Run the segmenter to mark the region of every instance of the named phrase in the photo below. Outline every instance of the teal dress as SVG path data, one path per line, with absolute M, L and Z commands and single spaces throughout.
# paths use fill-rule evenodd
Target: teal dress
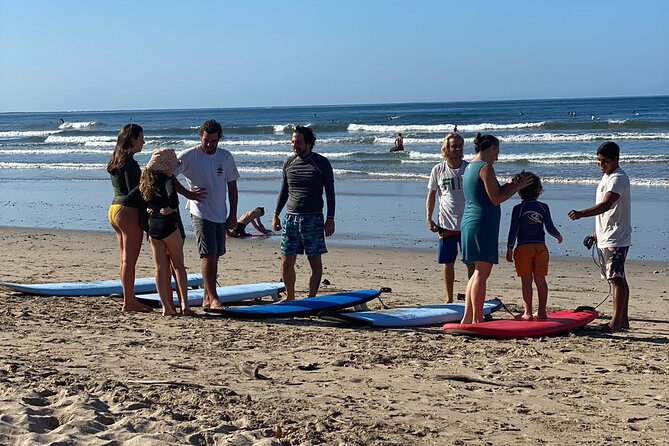
M 465 207 L 461 225 L 461 245 L 463 262 L 472 264 L 476 261 L 483 261 L 494 264 L 498 264 L 498 250 L 499 228 L 501 216 L 501 210 L 499 205 L 495 206 L 490 201 L 483 182 L 479 176 L 480 169 L 487 163 L 483 161 L 473 161 L 466 167 L 463 178 L 463 189 L 465 197 Z

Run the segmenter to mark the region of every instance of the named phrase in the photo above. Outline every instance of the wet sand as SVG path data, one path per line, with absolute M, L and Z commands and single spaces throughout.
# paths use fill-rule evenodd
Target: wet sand
M 669 265 L 665 262 L 630 262 L 629 267 L 631 330 L 611 335 L 588 327 L 566 336 L 521 340 L 487 340 L 445 335 L 437 327 L 393 330 L 348 328 L 314 318 L 252 322 L 207 316 L 162 318 L 158 309 L 151 314 L 121 314 L 119 301 L 112 298 L 53 298 L 20 296 L 0 288 L 0 444 L 164 445 L 169 444 L 254 445 L 638 444 L 666 444 L 669 431 Z M 113 233 L 0 228 L 0 280 L 27 283 L 116 279 L 118 254 Z M 387 306 L 439 303 L 443 295 L 442 275 L 431 251 L 332 247 L 324 259 L 324 293 L 363 288 L 391 287 L 393 291 L 381 297 Z M 599 304 L 609 291 L 590 259 L 551 258 L 549 310 Z M 230 241 L 220 269 L 220 285 L 273 281 L 280 279 L 278 245 L 249 239 Z M 511 264 L 504 262 L 494 268 L 488 296 L 501 298 L 513 312 L 521 310 L 520 285 Z M 305 258 L 299 258 L 297 273 L 298 295 L 306 292 L 309 268 Z M 149 246 L 145 243 L 137 270 L 139 276 L 153 275 Z M 188 272 L 200 271 L 193 239 L 185 242 Z M 465 267 L 456 265 L 456 293 L 465 290 Z M 611 313 L 610 299 L 599 308 L 603 316 L 591 325 L 607 321 Z M 369 308 L 380 308 L 380 301 L 372 301 Z

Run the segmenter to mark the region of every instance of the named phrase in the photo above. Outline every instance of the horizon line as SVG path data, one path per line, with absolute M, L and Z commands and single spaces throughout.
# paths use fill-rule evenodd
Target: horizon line
M 224 107 L 162 108 L 132 108 L 128 109 L 68 110 L 44 110 L 22 111 L 0 111 L 0 115 L 6 114 L 39 113 L 75 113 L 116 112 L 170 111 L 197 110 L 226 110 L 249 109 L 295 108 L 324 107 L 342 107 L 367 106 L 433 104 L 453 104 L 468 103 L 497 102 L 518 102 L 541 101 L 578 100 L 597 99 L 621 99 L 644 98 L 658 98 L 669 97 L 669 94 L 657 94 L 658 95 L 605 96 L 571 97 L 536 98 L 514 99 L 472 100 L 444 101 L 421 101 L 399 102 L 357 103 L 327 104 L 283 105 L 228 106 Z

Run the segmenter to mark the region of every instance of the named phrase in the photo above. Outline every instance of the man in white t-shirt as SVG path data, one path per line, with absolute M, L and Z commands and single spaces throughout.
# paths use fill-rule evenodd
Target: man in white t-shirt
M 629 328 L 628 308 L 629 288 L 625 275 L 624 267 L 626 258 L 631 242 L 631 207 L 630 184 L 628 176 L 619 166 L 619 160 L 620 148 L 615 142 L 605 142 L 597 149 L 597 160 L 603 176 L 597 188 L 596 197 L 596 205 L 583 211 L 570 210 L 568 215 L 573 221 L 585 217 L 596 216 L 596 224 L 595 233 L 591 236 L 596 240 L 601 264 L 602 276 L 611 283 L 613 292 L 613 314 L 611 322 L 602 326 L 602 331 L 613 332 Z
M 457 128 L 445 137 L 441 150 L 443 161 L 433 167 L 430 176 L 426 201 L 426 220 L 429 230 L 439 234 L 438 262 L 444 266 L 445 300 L 448 304 L 453 302 L 453 291 L 455 275 L 454 266 L 460 242 L 460 224 L 464 211 L 465 200 L 462 185 L 462 180 L 467 163 L 464 159 L 464 138 L 457 132 Z M 433 213 L 435 205 L 435 196 L 439 199 L 438 225 L 433 219 Z M 470 278 L 474 271 L 474 264 L 466 264 Z
M 237 213 L 238 193 L 236 181 L 239 175 L 234 159 L 229 151 L 217 147 L 222 134 L 222 127 L 216 120 L 208 120 L 200 127 L 200 145 L 184 151 L 177 156 L 182 163 L 176 173 L 181 174 L 186 178 L 191 190 L 205 190 L 204 198 L 199 201 L 189 200 L 187 206 L 191 214 L 192 223 L 195 231 L 201 262 L 201 268 L 204 281 L 204 293 L 203 308 L 223 308 L 216 293 L 216 281 L 218 273 L 218 260 L 225 252 L 226 228 L 235 228 L 237 223 Z M 226 195 L 229 202 L 229 213 L 226 204 Z

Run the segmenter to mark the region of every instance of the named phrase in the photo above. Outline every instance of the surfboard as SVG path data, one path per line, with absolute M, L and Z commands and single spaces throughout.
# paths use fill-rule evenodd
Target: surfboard
M 351 312 L 325 312 L 319 313 L 319 317 L 328 320 L 345 323 L 356 326 L 375 327 L 416 327 L 442 324 L 461 320 L 464 314 L 464 302 L 455 303 L 406 307 L 378 310 Z M 499 299 L 484 301 L 484 316 L 500 309 L 503 304 Z
M 42 283 L 40 284 L 23 284 L 7 282 L 0 282 L 0 286 L 6 287 L 10 290 L 32 295 L 49 296 L 74 297 L 81 296 L 107 296 L 113 294 L 122 294 L 122 288 L 120 280 L 103 280 L 105 281 L 87 282 Z M 147 278 L 138 278 L 135 282 L 135 294 L 156 292 L 155 280 L 152 276 Z M 203 284 L 202 274 L 189 274 L 187 277 L 189 287 L 199 286 Z M 175 286 L 173 279 L 172 286 Z
M 270 296 L 274 297 L 285 290 L 285 285 L 281 282 L 275 283 L 262 283 L 217 287 L 216 289 L 218 300 L 222 303 L 230 303 Z M 204 289 L 192 289 L 188 291 L 188 302 L 190 306 L 202 306 L 204 295 Z M 157 308 L 161 306 L 160 302 L 160 298 L 157 293 L 136 295 L 136 298 L 141 302 L 152 307 Z M 179 305 L 177 293 L 173 292 L 173 299 L 175 306 Z
M 302 317 L 315 315 L 322 311 L 334 311 L 354 306 L 371 300 L 379 296 L 382 291 L 368 289 L 370 290 L 360 290 L 288 301 L 271 304 L 257 305 L 241 308 L 211 309 L 205 309 L 205 312 L 217 314 L 231 318 L 262 319 L 273 318 Z
M 544 320 L 538 320 L 526 321 L 518 319 L 503 319 L 473 324 L 467 324 L 447 323 L 441 328 L 449 334 L 462 334 L 483 337 L 503 339 L 538 337 L 562 334 L 583 327 L 598 317 L 598 312 L 590 310 L 577 311 L 573 310 L 562 310 L 548 314 L 548 318 Z

